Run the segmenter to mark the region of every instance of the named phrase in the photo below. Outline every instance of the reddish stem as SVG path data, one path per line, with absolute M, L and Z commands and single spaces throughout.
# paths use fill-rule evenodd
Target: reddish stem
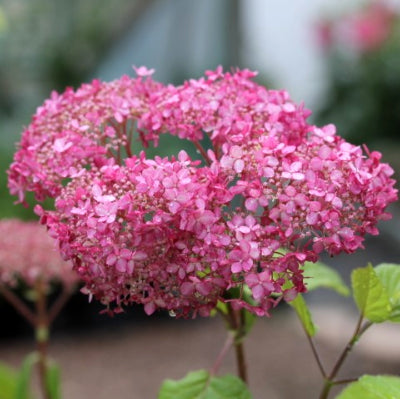
M 205 150 L 202 145 L 201 145 L 199 141 L 195 140 L 197 141 L 194 141 L 194 144 L 196 148 L 202 156 L 205 161 L 207 165 L 210 165 L 210 160 Z
M 356 326 L 355 330 L 351 338 L 339 357 L 334 366 L 330 374 L 325 378 L 325 382 L 322 389 L 319 399 L 327 399 L 332 386 L 343 383 L 347 380 L 336 381 L 334 380 L 347 357 L 353 348 L 355 344 L 360 338 L 363 333 L 373 324 L 369 321 L 362 325 L 363 317 L 361 314 Z
M 61 293 L 48 311 L 48 325 L 50 326 L 59 313 L 66 303 L 70 298 L 73 291 L 71 288 L 66 288 L 64 285 Z
M 225 342 L 223 347 L 220 352 L 215 362 L 213 367 L 210 372 L 211 375 L 216 375 L 222 363 L 222 362 L 229 350 L 232 346 L 234 342 L 234 335 L 228 332 L 228 334 Z
M 236 358 L 237 370 L 238 376 L 248 385 L 247 365 L 245 357 L 243 341 L 244 335 L 244 322 L 243 312 L 239 309 L 240 310 L 235 310 L 228 304 L 229 319 L 229 323 L 231 328 L 235 334 L 234 345 Z
M 24 302 L 9 289 L 5 286 L 1 284 L 0 285 L 0 292 L 9 303 L 34 327 L 36 326 L 37 322 L 35 314 L 34 314 Z

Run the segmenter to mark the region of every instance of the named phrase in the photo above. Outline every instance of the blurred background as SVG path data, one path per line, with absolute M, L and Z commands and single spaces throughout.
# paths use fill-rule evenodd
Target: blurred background
M 382 150 L 386 161 L 390 162 L 396 171 L 400 170 L 400 151 L 398 134 L 400 123 L 400 2 L 395 0 L 353 0 L 349 2 L 334 2 L 330 0 L 112 0 L 0 0 L 0 217 L 35 218 L 31 210 L 15 204 L 6 187 L 6 172 L 24 125 L 29 125 L 31 116 L 52 90 L 63 91 L 66 86 L 78 87 L 81 83 L 96 78 L 111 80 L 126 74 L 133 74 L 132 65 L 156 68 L 155 80 L 177 84 L 188 78 L 201 76 L 206 69 L 215 69 L 219 64 L 227 69 L 237 66 L 260 71 L 257 80 L 271 88 L 286 88 L 296 102 L 304 101 L 307 108 L 314 112 L 310 120 L 318 124 L 336 123 L 339 134 L 356 143 L 366 143 L 372 149 Z M 55 350 L 67 366 L 66 398 L 88 397 L 84 381 L 76 381 L 71 354 L 63 353 L 63 345 L 92 348 L 86 359 L 92 366 L 107 369 L 107 365 L 96 364 L 107 360 L 96 357 L 100 346 L 106 348 L 118 339 L 122 357 L 124 352 L 123 340 L 131 340 L 133 336 L 124 330 L 127 324 L 144 327 L 136 334 L 148 336 L 153 327 L 144 318 L 139 308 L 111 320 L 98 313 L 100 306 L 88 305 L 86 296 L 75 295 L 54 327 L 61 335 L 70 329 L 80 332 L 82 326 L 92 334 L 94 330 L 101 341 L 97 346 L 93 340 L 72 342 L 64 335 Z M 382 225 L 382 235 L 366 241 L 366 250 L 351 257 L 342 256 L 326 262 L 338 265 L 347 281 L 350 266 L 364 266 L 368 260 L 376 264 L 380 262 L 400 262 L 400 227 L 396 205 L 393 220 Z M 30 344 L 15 339 L 27 333 L 25 323 L 0 299 L 1 327 L 0 358 L 19 364 L 18 349 Z M 164 323 L 167 332 L 179 340 L 156 348 L 166 360 L 170 354 L 164 347 L 179 348 L 178 341 L 186 345 L 207 345 L 211 357 L 199 367 L 208 367 L 213 358 L 213 344 L 217 349 L 223 341 L 210 343 L 208 335 L 214 328 L 214 321 L 202 321 L 203 334 L 198 331 L 199 322 L 179 322 L 187 325 L 188 336 L 177 334 L 168 317 L 159 315 L 156 322 Z M 269 398 L 292 398 L 296 391 L 280 395 L 278 373 L 273 382 L 260 372 L 257 378 L 259 398 L 267 385 L 272 389 Z M 251 347 L 259 346 L 259 339 L 268 341 L 264 329 L 284 346 L 294 333 L 291 324 L 282 336 L 272 332 L 268 319 L 259 329 Z M 186 366 L 183 358 L 178 365 L 177 375 L 167 375 L 164 366 L 156 385 L 164 377 L 182 377 Z M 335 327 L 330 325 L 328 335 L 321 338 L 335 347 Z M 163 154 L 178 151 L 174 143 L 166 143 L 160 150 Z M 343 301 L 324 293 L 325 303 L 335 306 Z M 384 363 L 390 371 L 394 361 L 389 355 L 371 365 Z M 152 398 L 142 380 L 143 390 L 137 398 Z M 348 323 L 344 313 L 335 326 L 341 331 L 341 322 Z M 154 362 L 155 353 L 151 351 L 141 354 Z M 297 377 L 306 390 L 307 378 Z M 271 351 L 271 343 L 265 342 L 265 352 Z M 310 373 L 318 381 L 317 368 Z M 127 385 L 120 376 L 119 386 Z M 137 371 L 127 368 L 132 375 Z M 205 356 L 201 350 L 196 356 Z M 113 332 L 108 342 L 110 328 Z M 275 397 L 272 386 L 277 388 Z

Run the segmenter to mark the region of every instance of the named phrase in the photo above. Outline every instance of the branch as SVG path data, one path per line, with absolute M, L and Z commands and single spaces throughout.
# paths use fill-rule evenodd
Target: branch
M 48 312 L 48 322 L 50 326 L 52 323 L 66 303 L 70 298 L 73 291 L 71 288 L 69 288 L 63 287 L 63 289 L 61 293 L 51 307 Z
M 0 292 L 11 305 L 34 327 L 36 327 L 37 319 L 35 315 L 23 301 L 9 289 L 4 285 L 0 283 Z

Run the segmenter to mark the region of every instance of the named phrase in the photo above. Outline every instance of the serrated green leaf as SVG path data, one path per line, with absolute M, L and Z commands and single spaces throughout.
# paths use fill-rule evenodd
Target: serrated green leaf
M 380 375 L 376 376 L 365 375 L 356 382 L 351 384 L 342 391 L 336 398 L 337 399 L 396 399 L 400 398 L 400 377 Z
M 17 380 L 18 375 L 17 372 L 5 364 L 0 362 L 0 399 L 14 399 L 15 395 Z
M 51 399 L 61 399 L 60 371 L 59 368 L 56 364 L 52 364 L 48 366 L 46 376 L 46 388 L 49 394 Z
M 383 285 L 388 294 L 390 303 L 392 308 L 390 315 L 387 319 L 393 322 L 400 322 L 400 264 L 388 264 L 384 263 L 386 264 L 381 264 L 375 267 L 375 271 L 379 279 Z
M 34 352 L 26 356 L 24 360 L 17 379 L 16 393 L 15 398 L 18 399 L 27 399 L 31 397 L 30 392 L 30 386 L 31 378 L 33 367 L 39 360 L 39 356 L 37 352 Z
M 165 380 L 161 388 L 158 399 L 251 399 L 252 397 L 246 386 L 242 380 L 230 374 L 220 377 L 211 376 L 206 370 L 198 370 L 187 374 L 183 379 L 177 381 L 171 380 Z
M 351 276 L 354 299 L 361 314 L 371 322 L 378 323 L 385 321 L 389 318 L 392 310 L 388 293 L 375 272 L 375 271 L 370 263 L 367 267 L 354 269 Z
M 316 334 L 317 330 L 316 326 L 313 322 L 311 314 L 307 305 L 302 295 L 299 293 L 293 301 L 287 303 L 294 308 L 299 318 L 302 325 L 308 336 L 312 337 Z
M 348 296 L 350 294 L 350 290 L 346 285 L 337 271 L 332 268 L 321 262 L 312 263 L 307 261 L 304 265 L 304 280 L 308 290 L 309 291 L 319 288 L 327 288 L 331 289 L 335 291 L 339 294 L 344 296 Z

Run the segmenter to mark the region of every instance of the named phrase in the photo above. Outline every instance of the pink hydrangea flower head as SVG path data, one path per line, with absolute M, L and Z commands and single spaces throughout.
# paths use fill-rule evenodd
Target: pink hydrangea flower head
M 48 286 L 52 283 L 60 283 L 67 287 L 71 287 L 76 284 L 79 280 L 77 273 L 73 271 L 71 262 L 67 262 L 62 259 L 59 252 L 55 240 L 48 235 L 45 227 L 36 222 L 27 222 L 16 219 L 2 219 L 0 223 L 0 282 L 10 287 L 15 287 L 20 280 L 29 287 L 34 287 L 37 280 L 40 279 L 42 284 Z
M 301 270 L 304 261 L 316 261 L 323 250 L 333 255 L 343 252 L 350 253 L 361 247 L 366 234 L 377 234 L 377 221 L 389 218 L 385 207 L 398 198 L 390 166 L 381 162 L 381 155 L 350 144 L 337 135 L 334 125 L 317 127 L 306 122 L 310 112 L 292 101 L 286 91 L 268 90 L 253 81 L 255 73 L 247 70 L 208 71 L 204 77 L 176 86 L 158 84 L 149 77 L 151 70 L 138 68 L 135 80 L 125 77 L 110 84 L 97 82 L 83 86 L 75 92 L 70 89 L 60 96 L 63 106 L 54 112 L 47 109 L 57 107 L 58 101 L 53 99 L 40 109 L 25 132 L 9 173 L 9 189 L 23 200 L 25 191 L 34 191 L 39 200 L 47 196 L 55 198 L 55 211 L 47 210 L 38 205 L 36 209 L 51 236 L 57 238 L 63 258 L 72 260 L 74 268 L 85 282 L 84 292 L 101 300 L 110 311 L 119 311 L 130 303 L 141 303 L 148 315 L 159 309 L 166 309 L 181 317 L 209 314 L 219 301 L 229 302 L 237 308 L 243 307 L 260 315 L 267 314 L 278 298 L 293 298 L 296 293 L 306 291 Z M 143 146 L 158 145 L 159 136 L 167 133 L 192 142 L 203 158 L 203 162 L 191 159 L 183 150 L 173 157 L 148 159 L 144 152 L 134 156 L 131 150 L 132 129 L 137 129 Z M 232 288 L 241 293 L 244 283 L 251 289 L 254 304 L 227 294 Z M 67 130 L 62 122 L 74 120 L 73 131 Z M 201 143 L 206 135 L 211 148 L 205 149 Z M 288 279 L 292 282 L 292 288 L 286 289 Z
M 387 2 L 380 0 L 371 0 L 360 10 L 354 11 L 337 19 L 321 21 L 317 26 L 317 36 L 323 48 L 328 50 L 337 45 L 341 47 L 356 51 L 358 53 L 362 54 L 374 51 L 382 47 L 389 38 L 393 31 L 395 22 L 398 17 L 398 12 Z
M 349 39 L 353 41 L 354 45 L 362 51 L 371 51 L 380 47 L 388 38 L 391 32 L 396 15 L 393 9 L 392 9 L 382 1 L 375 0 L 371 2 L 365 10 L 359 14 L 349 18 Z

